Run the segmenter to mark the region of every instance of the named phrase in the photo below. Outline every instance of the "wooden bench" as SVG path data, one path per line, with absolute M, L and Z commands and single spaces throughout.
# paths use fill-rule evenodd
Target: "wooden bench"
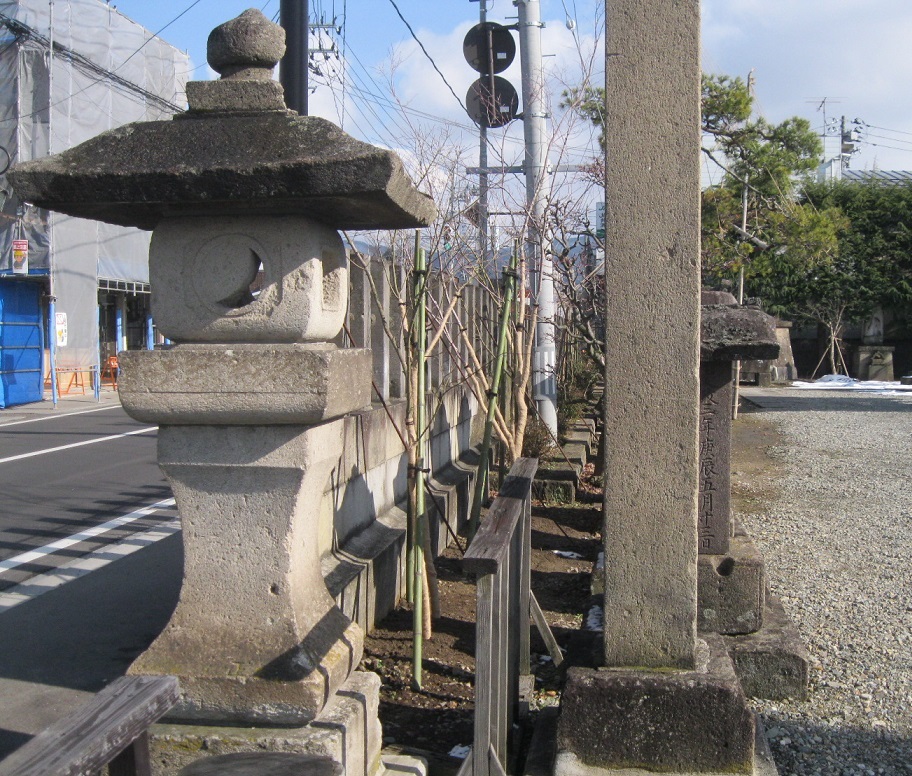
M 147 729 L 165 714 L 179 699 L 178 680 L 173 676 L 153 677 L 120 677 L 79 709 L 50 726 L 0 763 L 0 776 L 81 776 L 98 773 L 108 764 L 110 776 L 152 776 Z

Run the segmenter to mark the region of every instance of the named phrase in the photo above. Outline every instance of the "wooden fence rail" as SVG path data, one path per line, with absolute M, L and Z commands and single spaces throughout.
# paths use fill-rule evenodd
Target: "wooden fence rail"
M 515 462 L 475 536 L 463 560 L 463 567 L 477 575 L 475 711 L 473 748 L 460 770 L 459 776 L 504 776 L 506 769 L 510 734 L 519 711 L 521 678 L 530 676 L 530 611 L 557 665 L 561 662 L 560 652 L 531 592 L 531 491 L 539 460 L 525 458 Z
M 98 773 L 108 764 L 110 776 L 152 776 L 147 730 L 177 702 L 179 695 L 178 681 L 174 676 L 137 677 L 120 677 L 83 706 L 46 729 L 0 763 L 0 776 L 85 776 Z

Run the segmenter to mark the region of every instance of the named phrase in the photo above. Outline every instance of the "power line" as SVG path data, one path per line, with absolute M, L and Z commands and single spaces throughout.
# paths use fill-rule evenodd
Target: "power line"
M 181 112 L 183 108 L 121 76 L 117 75 L 117 71 L 122 67 L 156 36 L 148 39 L 114 70 L 108 70 L 75 51 L 56 42 L 53 43 L 53 51 L 76 67 L 95 77 L 92 83 L 64 99 L 26 115 L 0 121 L 0 125 L 37 116 L 69 101 L 96 85 L 106 80 L 113 86 L 134 93 L 155 104 L 167 112 L 174 113 Z M 0 22 L 15 35 L 38 44 L 42 47 L 51 50 L 51 41 L 36 30 L 20 21 L 0 12 Z M 167 27 L 202 0 L 194 0 L 194 3 L 164 27 Z
M 175 113 L 182 111 L 181 107 L 115 73 L 123 64 L 114 70 L 109 70 L 73 50 L 54 41 L 52 54 L 56 54 L 78 69 L 88 73 L 90 77 L 96 77 L 94 82 L 66 98 L 26 115 L 0 122 L 5 123 L 39 115 L 70 100 L 103 80 L 109 80 L 113 86 L 133 92 L 163 109 Z M 51 41 L 35 29 L 0 12 L 0 22 L 15 34 L 20 33 L 23 38 L 51 51 Z M 135 56 L 139 49 L 129 56 Z M 144 47 L 149 41 L 143 43 Z
M 460 98 L 449 83 L 421 41 L 417 36 L 412 27 L 402 14 L 394 0 L 388 0 L 394 9 L 399 17 L 405 25 L 413 38 L 419 46 L 426 57 L 430 62 L 462 109 L 468 114 L 468 110 Z
M 142 45 L 132 53 L 115 69 L 115 71 L 121 68 L 135 56 L 150 42 L 162 32 L 187 13 L 202 0 L 194 0 L 194 2 L 170 21 L 153 34 L 148 40 L 144 41 Z
M 904 140 L 900 138 L 894 138 L 874 133 L 865 133 L 865 135 L 862 139 L 863 143 L 867 137 L 871 137 L 889 141 L 912 145 L 912 140 L 908 141 Z
M 884 148 L 892 150 L 896 150 L 908 152 L 912 152 L 912 148 L 902 148 L 879 143 L 870 142 L 869 145 L 876 147 Z
M 360 76 L 355 67 L 351 68 L 350 72 L 352 76 L 352 88 L 355 94 L 361 94 L 366 107 L 373 113 L 381 124 L 389 133 L 389 138 L 395 142 L 395 133 L 391 132 L 386 123 L 374 111 L 372 106 L 365 104 L 372 101 L 366 100 L 362 95 L 368 95 L 373 98 L 372 102 L 380 109 L 384 111 L 385 115 L 395 124 L 401 133 L 408 129 L 399 122 L 403 117 L 401 111 L 397 111 L 395 104 L 372 92 L 365 80 L 365 77 L 373 82 L 375 87 L 379 87 L 367 69 L 354 52 L 350 52 L 353 60 L 363 73 L 364 77 Z
M 866 123 L 862 126 L 869 127 L 875 129 L 879 129 L 883 131 L 894 132 L 892 133 L 901 134 L 912 135 L 912 132 L 900 130 L 891 129 L 874 125 L 866 124 Z
M 346 106 L 346 85 L 345 72 L 347 69 L 347 57 L 348 53 L 347 44 L 347 0 L 343 0 L 342 13 L 342 43 L 341 47 L 342 67 L 342 90 L 341 101 L 342 109 L 340 117 L 340 127 L 344 130 L 344 125 Z M 333 14 L 335 19 L 335 0 L 333 0 Z

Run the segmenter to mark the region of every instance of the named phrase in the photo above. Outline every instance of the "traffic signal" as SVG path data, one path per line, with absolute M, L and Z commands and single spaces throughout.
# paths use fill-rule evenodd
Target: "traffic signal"
M 516 45 L 512 34 L 508 28 L 495 22 L 484 22 L 476 25 L 469 30 L 464 39 L 463 51 L 467 64 L 482 75 L 469 88 L 466 97 L 466 106 L 470 115 L 478 125 L 489 128 L 502 127 L 517 117 L 519 99 L 515 89 L 507 80 L 495 75 L 509 67 L 515 57 Z

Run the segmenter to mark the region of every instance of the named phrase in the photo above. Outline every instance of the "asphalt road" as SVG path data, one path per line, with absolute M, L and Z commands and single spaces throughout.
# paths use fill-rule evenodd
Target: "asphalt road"
M 168 486 L 155 463 L 155 428 L 130 420 L 116 402 L 116 395 L 107 394 L 100 405 L 90 400 L 62 401 L 56 411 L 45 403 L 0 411 L 0 693 L 0 759 L 120 675 L 161 630 L 174 607 L 179 592 L 182 558 L 176 515 Z

